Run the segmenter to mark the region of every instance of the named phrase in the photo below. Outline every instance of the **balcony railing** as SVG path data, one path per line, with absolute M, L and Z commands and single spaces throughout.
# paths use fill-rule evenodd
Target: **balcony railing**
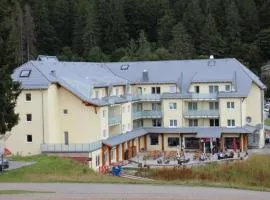
M 63 144 L 41 144 L 40 149 L 41 147 L 41 152 L 59 152 L 63 153 L 70 152 L 91 152 L 101 148 L 102 144 L 101 141 L 96 141 L 98 142 L 95 142 L 87 144 L 67 144 L 69 145 Z
M 192 93 L 192 97 L 191 95 L 192 100 L 217 100 L 217 93 L 209 93 L 205 94 L 197 93 Z
M 134 111 L 132 117 L 133 117 L 133 121 L 134 120 L 142 118 L 160 118 L 162 117 L 162 113 L 161 110 L 145 110 L 143 111 Z
M 120 115 L 116 115 L 112 116 L 109 115 L 108 118 L 108 125 L 111 126 L 117 125 L 121 123 L 121 116 Z
M 217 110 L 188 110 L 184 112 L 184 117 L 187 118 L 210 118 L 217 117 L 215 118 L 219 117 L 219 110 L 215 109 Z
M 132 99 L 134 100 L 149 101 L 160 101 L 161 94 L 138 94 Z

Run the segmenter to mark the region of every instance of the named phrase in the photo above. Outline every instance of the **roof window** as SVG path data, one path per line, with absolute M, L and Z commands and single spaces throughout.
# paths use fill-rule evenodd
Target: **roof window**
M 122 65 L 120 69 L 123 70 L 128 70 L 129 66 L 128 64 L 123 64 L 125 65 Z
M 20 77 L 29 77 L 31 73 L 31 70 L 22 70 L 20 74 Z

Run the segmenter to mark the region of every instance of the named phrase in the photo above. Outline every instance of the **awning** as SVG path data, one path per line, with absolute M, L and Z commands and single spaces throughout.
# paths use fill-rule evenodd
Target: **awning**
M 221 136 L 221 129 L 219 128 L 199 128 L 197 129 L 197 133 L 196 137 L 199 138 L 220 138 Z

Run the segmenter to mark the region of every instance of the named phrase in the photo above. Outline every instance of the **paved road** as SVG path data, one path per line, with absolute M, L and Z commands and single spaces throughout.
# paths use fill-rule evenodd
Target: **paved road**
M 176 199 L 199 200 L 241 200 L 239 199 L 248 200 L 270 200 L 270 193 L 242 190 L 219 188 L 194 187 L 180 186 L 169 186 L 147 185 L 135 185 L 127 184 L 123 185 L 119 184 L 82 184 L 72 183 L 73 184 L 64 183 L 0 183 L 0 189 L 6 190 L 7 189 L 11 190 L 15 189 L 20 190 L 45 191 L 50 191 L 56 193 L 31 194 L 9 195 L 0 195 L 0 200 L 58 200 L 63 199 L 67 200 L 76 199 L 82 200 L 95 199 L 134 199 L 153 199 L 157 200 L 164 199 Z

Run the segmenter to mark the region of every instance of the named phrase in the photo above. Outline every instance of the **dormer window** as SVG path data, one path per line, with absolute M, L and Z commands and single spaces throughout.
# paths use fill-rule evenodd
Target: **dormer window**
M 99 91 L 95 91 L 95 98 L 97 98 L 98 100 L 99 96 Z
M 231 86 L 229 85 L 225 85 L 225 90 L 226 92 L 230 92 L 231 90 Z
M 31 72 L 31 70 L 22 70 L 20 74 L 20 77 L 29 77 Z

